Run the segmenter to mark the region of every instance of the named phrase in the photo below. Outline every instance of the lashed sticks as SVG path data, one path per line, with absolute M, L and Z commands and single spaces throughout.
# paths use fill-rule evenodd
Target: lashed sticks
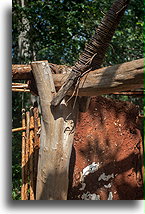
M 12 83 L 12 91 L 15 92 L 30 92 L 30 90 L 28 84 L 20 83 Z
M 25 112 L 25 109 L 22 109 L 22 127 L 20 128 L 14 129 L 14 131 L 22 131 L 22 159 L 21 163 L 22 169 L 22 179 L 21 196 L 21 200 L 35 200 L 36 188 L 36 184 L 37 170 L 38 160 L 39 144 L 40 140 L 39 133 L 38 134 L 41 124 L 40 126 L 40 121 L 37 102 L 36 104 L 35 102 L 34 107 L 30 107 L 30 113 L 29 111 Z

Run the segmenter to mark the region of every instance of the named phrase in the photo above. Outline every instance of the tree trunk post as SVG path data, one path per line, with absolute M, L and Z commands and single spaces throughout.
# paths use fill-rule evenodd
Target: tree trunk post
M 53 98 L 56 93 L 51 71 L 48 62 L 37 61 L 31 63 L 32 70 L 36 83 L 38 90 L 39 95 L 42 114 L 40 141 L 40 147 L 38 165 L 37 183 L 36 190 L 36 200 L 67 200 L 68 183 L 68 179 L 69 163 L 71 152 L 77 115 L 78 104 L 76 103 L 75 107 L 76 108 L 72 109 L 73 103 L 73 98 L 67 105 L 65 99 L 56 107 L 52 108 L 51 103 Z

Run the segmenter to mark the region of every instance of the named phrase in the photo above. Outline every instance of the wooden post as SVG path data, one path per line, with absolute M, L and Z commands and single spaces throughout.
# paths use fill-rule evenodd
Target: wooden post
M 39 127 L 40 129 L 40 124 L 38 124 L 38 120 L 41 118 L 39 118 L 38 105 L 36 101 L 34 104 L 34 110 L 33 108 L 34 116 L 34 177 L 33 175 L 34 182 L 33 180 L 34 186 L 34 194 L 36 199 L 36 185 L 37 177 L 38 161 L 38 157 L 40 145 L 40 138 L 38 133 Z
M 34 177 L 33 165 L 34 149 L 34 131 L 32 128 L 30 131 L 30 150 L 29 154 L 30 166 L 29 168 L 30 172 L 30 200 L 34 200 L 34 182 L 33 175 Z M 30 127 L 33 126 L 34 128 L 34 118 L 33 111 L 33 107 L 31 107 L 30 110 Z
M 30 138 L 29 140 L 30 134 L 30 113 L 28 110 L 26 113 L 26 144 L 25 149 L 26 147 L 25 158 L 25 177 L 26 175 L 25 180 L 25 193 L 26 199 L 24 200 L 28 200 L 28 184 L 29 168 L 29 142 Z
M 43 62 L 39 61 L 37 62 L 32 62 L 31 66 L 33 73 L 37 86 L 40 99 L 41 108 L 42 112 L 41 131 L 40 140 L 40 148 L 38 166 L 38 171 L 36 193 L 36 200 L 67 200 L 68 183 L 68 179 L 69 163 L 71 152 L 77 115 L 77 102 L 74 109 L 72 109 L 73 103 L 73 98 L 67 105 L 65 100 L 62 100 L 61 104 L 56 107 L 52 108 L 51 103 L 53 98 L 56 93 L 51 72 L 49 66 L 48 62 Z
M 26 200 L 25 191 L 25 149 L 26 137 L 26 133 L 24 130 L 22 133 L 22 158 L 21 162 L 22 172 L 22 180 L 21 195 L 21 200 Z M 25 113 L 25 109 L 22 109 L 22 127 L 25 127 L 26 126 Z

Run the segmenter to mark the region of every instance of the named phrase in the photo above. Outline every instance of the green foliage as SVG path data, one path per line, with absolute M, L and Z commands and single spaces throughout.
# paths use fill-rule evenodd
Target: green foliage
M 21 0 L 13 0 L 12 17 L 12 31 L 13 35 L 12 44 L 12 63 L 17 64 L 21 63 L 19 52 L 19 37 L 21 32 L 27 31 L 26 35 L 29 45 L 29 53 L 28 57 L 23 59 L 23 63 L 28 63 L 33 60 L 33 55 L 35 52 L 37 60 L 47 60 L 52 63 L 73 65 L 76 60 L 83 49 L 85 44 L 94 33 L 96 28 L 111 5 L 114 0 L 71 0 L 35 0 L 37 1 L 27 0 L 24 1 L 25 7 L 20 6 Z M 117 29 L 107 53 L 103 66 L 111 65 L 143 57 L 143 1 L 139 0 L 131 0 L 128 8 Z M 14 200 L 20 200 L 21 173 L 20 162 L 21 164 L 21 138 L 20 133 L 15 133 L 13 136 L 13 146 L 12 144 L 13 160 L 12 164 L 13 166 L 13 191 L 12 196 Z M 21 110 L 24 104 L 30 107 L 29 96 L 25 94 L 24 97 L 19 93 L 13 93 L 12 101 L 13 99 L 13 128 L 20 127 L 21 125 Z M 117 99 L 128 100 L 132 102 L 141 103 L 142 99 L 136 100 L 133 98 L 125 96 L 123 97 L 114 95 Z M 22 22 L 23 18 L 25 18 L 29 24 L 29 28 Z
M 25 27 L 22 23 L 22 17 L 26 17 L 29 21 L 30 29 L 27 33 L 30 45 L 30 52 L 35 51 L 38 60 L 46 59 L 53 63 L 68 64 L 72 65 L 77 60 L 80 53 L 83 49 L 86 41 L 91 37 L 95 29 L 102 19 L 104 15 L 102 14 L 107 12 L 113 1 L 93 0 L 78 1 L 60 0 L 46 1 L 48 0 L 25 1 L 25 6 L 23 9 L 15 0 L 13 3 L 13 50 L 13 61 L 19 60 L 18 57 L 18 36 Z M 143 56 L 143 9 L 141 6 L 141 0 L 132 0 L 114 36 L 106 57 L 105 65 L 120 63 L 134 59 L 139 58 Z M 32 59 L 28 59 L 29 62 Z

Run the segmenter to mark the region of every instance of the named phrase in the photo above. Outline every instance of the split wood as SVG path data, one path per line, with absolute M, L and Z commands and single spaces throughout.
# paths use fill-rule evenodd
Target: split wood
M 78 106 L 76 102 L 76 107 L 72 113 L 72 105 L 73 99 L 66 105 L 65 98 L 60 105 L 53 109 L 50 104 L 53 98 L 56 93 L 51 71 L 48 62 L 42 62 L 40 61 L 36 62 L 32 62 L 31 66 L 38 90 L 42 112 L 41 130 L 40 141 L 40 149 L 38 165 L 38 170 L 36 190 L 36 200 L 67 200 L 68 182 L 68 176 L 70 156 L 71 152 L 72 146 L 77 115 Z M 68 114 L 70 116 L 68 119 Z

